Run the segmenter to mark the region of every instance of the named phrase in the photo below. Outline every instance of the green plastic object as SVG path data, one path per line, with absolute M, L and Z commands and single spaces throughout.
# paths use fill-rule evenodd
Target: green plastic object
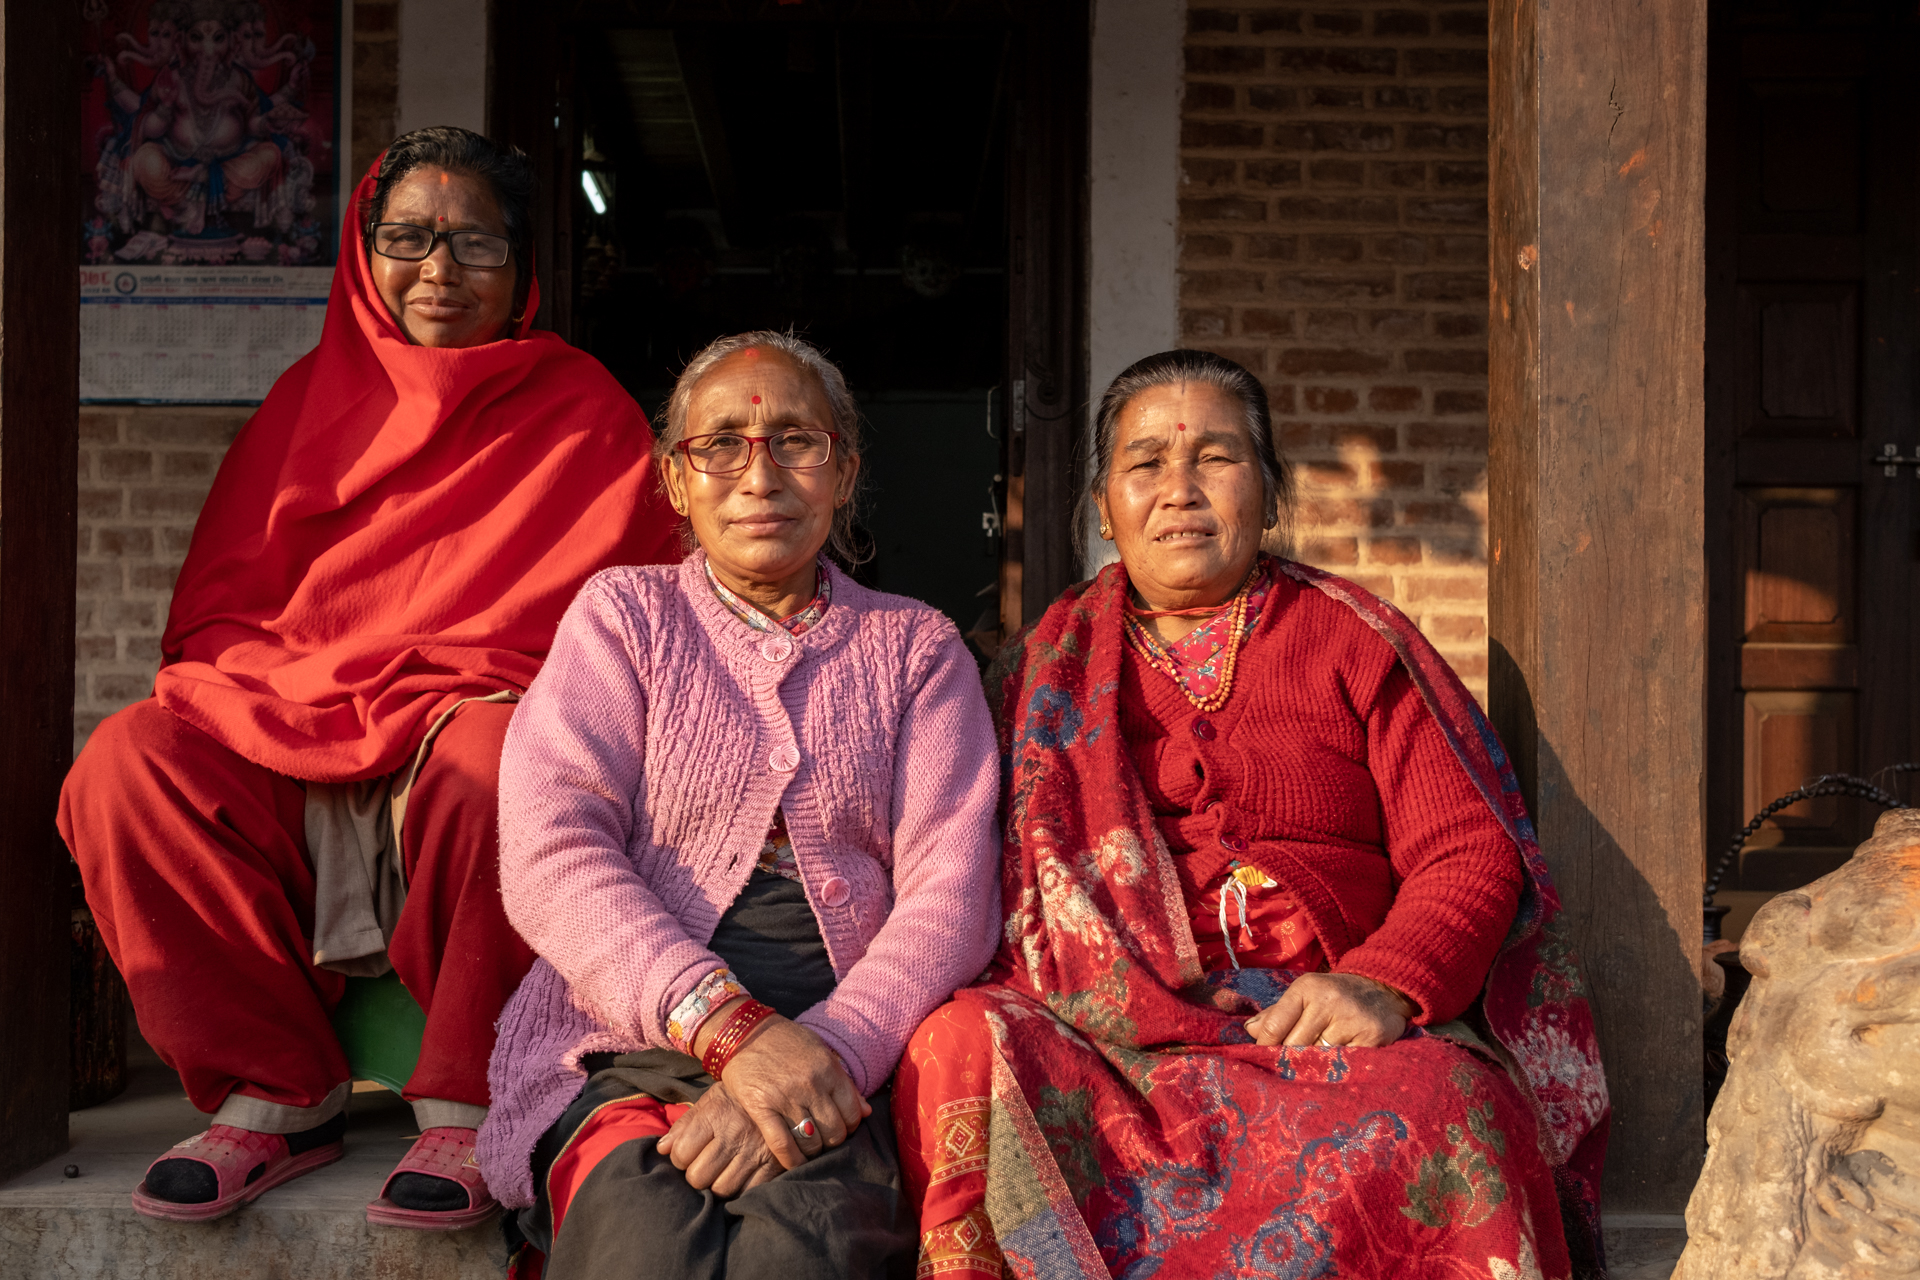
M 333 1026 L 347 1057 L 353 1078 L 373 1081 L 398 1094 L 417 1065 L 425 1024 L 424 1012 L 393 971 L 376 978 L 351 977 L 346 980 L 346 990 L 333 1015 Z

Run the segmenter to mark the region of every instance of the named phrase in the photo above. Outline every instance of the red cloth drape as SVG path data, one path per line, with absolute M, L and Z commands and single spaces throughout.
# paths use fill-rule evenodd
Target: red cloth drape
M 541 665 L 562 613 L 586 577 L 604 566 L 678 560 L 677 523 L 656 493 L 649 458 L 652 438 L 643 413 L 601 364 L 548 332 L 531 330 L 537 288 L 516 337 L 462 350 L 412 346 L 376 291 L 360 236 L 378 162 L 353 194 L 320 344 L 283 375 L 239 435 L 220 469 L 175 589 L 155 692 L 161 704 L 249 760 L 296 778 L 350 782 L 397 769 L 440 713 L 461 697 L 527 686 Z
M 233 1092 L 296 1108 L 317 1107 L 351 1072 L 329 1021 L 346 979 L 311 964 L 316 884 L 304 827 L 305 790 L 298 782 L 252 764 L 146 699 L 109 718 L 94 732 L 62 791 L 58 828 L 79 862 L 94 916 L 135 1003 L 142 1035 L 177 1072 L 193 1105 L 210 1114 Z M 442 731 L 414 787 L 403 823 L 407 898 L 386 951 L 396 973 L 427 1014 L 419 1057 L 404 1095 L 484 1106 L 490 1101 L 486 1073 L 498 1013 L 535 958 L 505 918 L 497 870 L 497 776 L 510 706 L 474 703 L 462 708 Z

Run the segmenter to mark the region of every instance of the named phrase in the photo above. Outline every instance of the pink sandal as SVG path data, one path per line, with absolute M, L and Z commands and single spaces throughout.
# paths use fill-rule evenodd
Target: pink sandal
M 203 1163 L 215 1173 L 216 1195 L 209 1201 L 185 1204 L 151 1196 L 145 1178 L 131 1195 L 134 1210 L 148 1217 L 179 1222 L 200 1222 L 222 1217 L 273 1188 L 344 1157 L 344 1141 L 334 1140 L 294 1156 L 284 1135 L 259 1132 L 218 1124 L 175 1145 L 148 1168 L 166 1161 L 181 1160 Z
M 367 1221 L 372 1224 L 425 1230 L 452 1231 L 478 1225 L 492 1216 L 500 1207 L 483 1180 L 475 1155 L 476 1131 L 472 1128 L 445 1126 L 426 1129 L 395 1168 L 383 1187 L 381 1197 L 367 1206 Z M 407 1209 L 387 1198 L 394 1179 L 410 1172 L 448 1181 L 467 1192 L 467 1208 L 435 1210 Z

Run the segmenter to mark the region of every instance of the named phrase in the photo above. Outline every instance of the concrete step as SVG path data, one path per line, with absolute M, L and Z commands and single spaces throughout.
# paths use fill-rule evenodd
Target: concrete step
M 147 1219 L 133 1212 L 128 1197 L 149 1163 L 173 1143 L 207 1126 L 207 1118 L 188 1104 L 177 1077 L 136 1040 L 129 1090 L 110 1102 L 70 1116 L 70 1151 L 0 1187 L 0 1280 L 206 1280 L 210 1277 L 285 1280 L 501 1280 L 506 1254 L 497 1221 L 464 1232 L 434 1233 L 370 1227 L 363 1211 L 417 1133 L 410 1108 L 395 1094 L 363 1082 L 350 1105 L 346 1158 L 270 1192 L 225 1219 L 205 1224 L 174 1224 Z M 1679 1215 L 1608 1215 L 1604 1230 L 1613 1280 L 1667 1280 L 1686 1241 Z M 68 1164 L 80 1168 L 77 1180 L 63 1176 Z
M 1683 1215 L 1647 1214 L 1604 1215 L 1603 1234 L 1607 1256 L 1609 1280 L 1669 1280 L 1686 1245 L 1686 1231 Z
M 433 1233 L 369 1226 L 364 1210 L 418 1132 L 409 1105 L 392 1093 L 364 1083 L 350 1105 L 345 1159 L 266 1193 L 227 1218 L 204 1224 L 161 1223 L 135 1213 L 128 1198 L 149 1164 L 175 1142 L 205 1128 L 209 1120 L 187 1101 L 177 1076 L 148 1052 L 135 1055 L 128 1092 L 100 1106 L 71 1114 L 69 1151 L 0 1186 L 0 1278 L 26 1280 L 205 1280 L 209 1277 L 278 1280 L 501 1280 L 506 1255 L 498 1220 L 463 1232 Z M 79 1178 L 64 1177 L 68 1165 L 78 1166 Z

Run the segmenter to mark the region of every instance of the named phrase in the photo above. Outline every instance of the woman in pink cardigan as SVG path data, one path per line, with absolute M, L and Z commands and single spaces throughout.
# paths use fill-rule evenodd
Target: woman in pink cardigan
M 700 545 L 681 565 L 605 570 L 577 596 L 507 734 L 500 774 L 501 880 L 508 918 L 541 957 L 503 1013 L 490 1071 L 493 1103 L 477 1152 L 490 1188 L 519 1215 L 515 1277 L 593 1278 L 870 1277 L 913 1265 L 916 1238 L 881 1089 L 919 1021 L 981 971 L 995 950 L 998 920 L 997 752 L 975 665 L 951 623 L 928 605 L 860 588 L 820 555 L 845 537 L 859 461 L 857 414 L 840 372 L 813 347 L 789 335 L 759 332 L 718 340 L 693 359 L 676 385 L 655 450 L 669 496 Z

